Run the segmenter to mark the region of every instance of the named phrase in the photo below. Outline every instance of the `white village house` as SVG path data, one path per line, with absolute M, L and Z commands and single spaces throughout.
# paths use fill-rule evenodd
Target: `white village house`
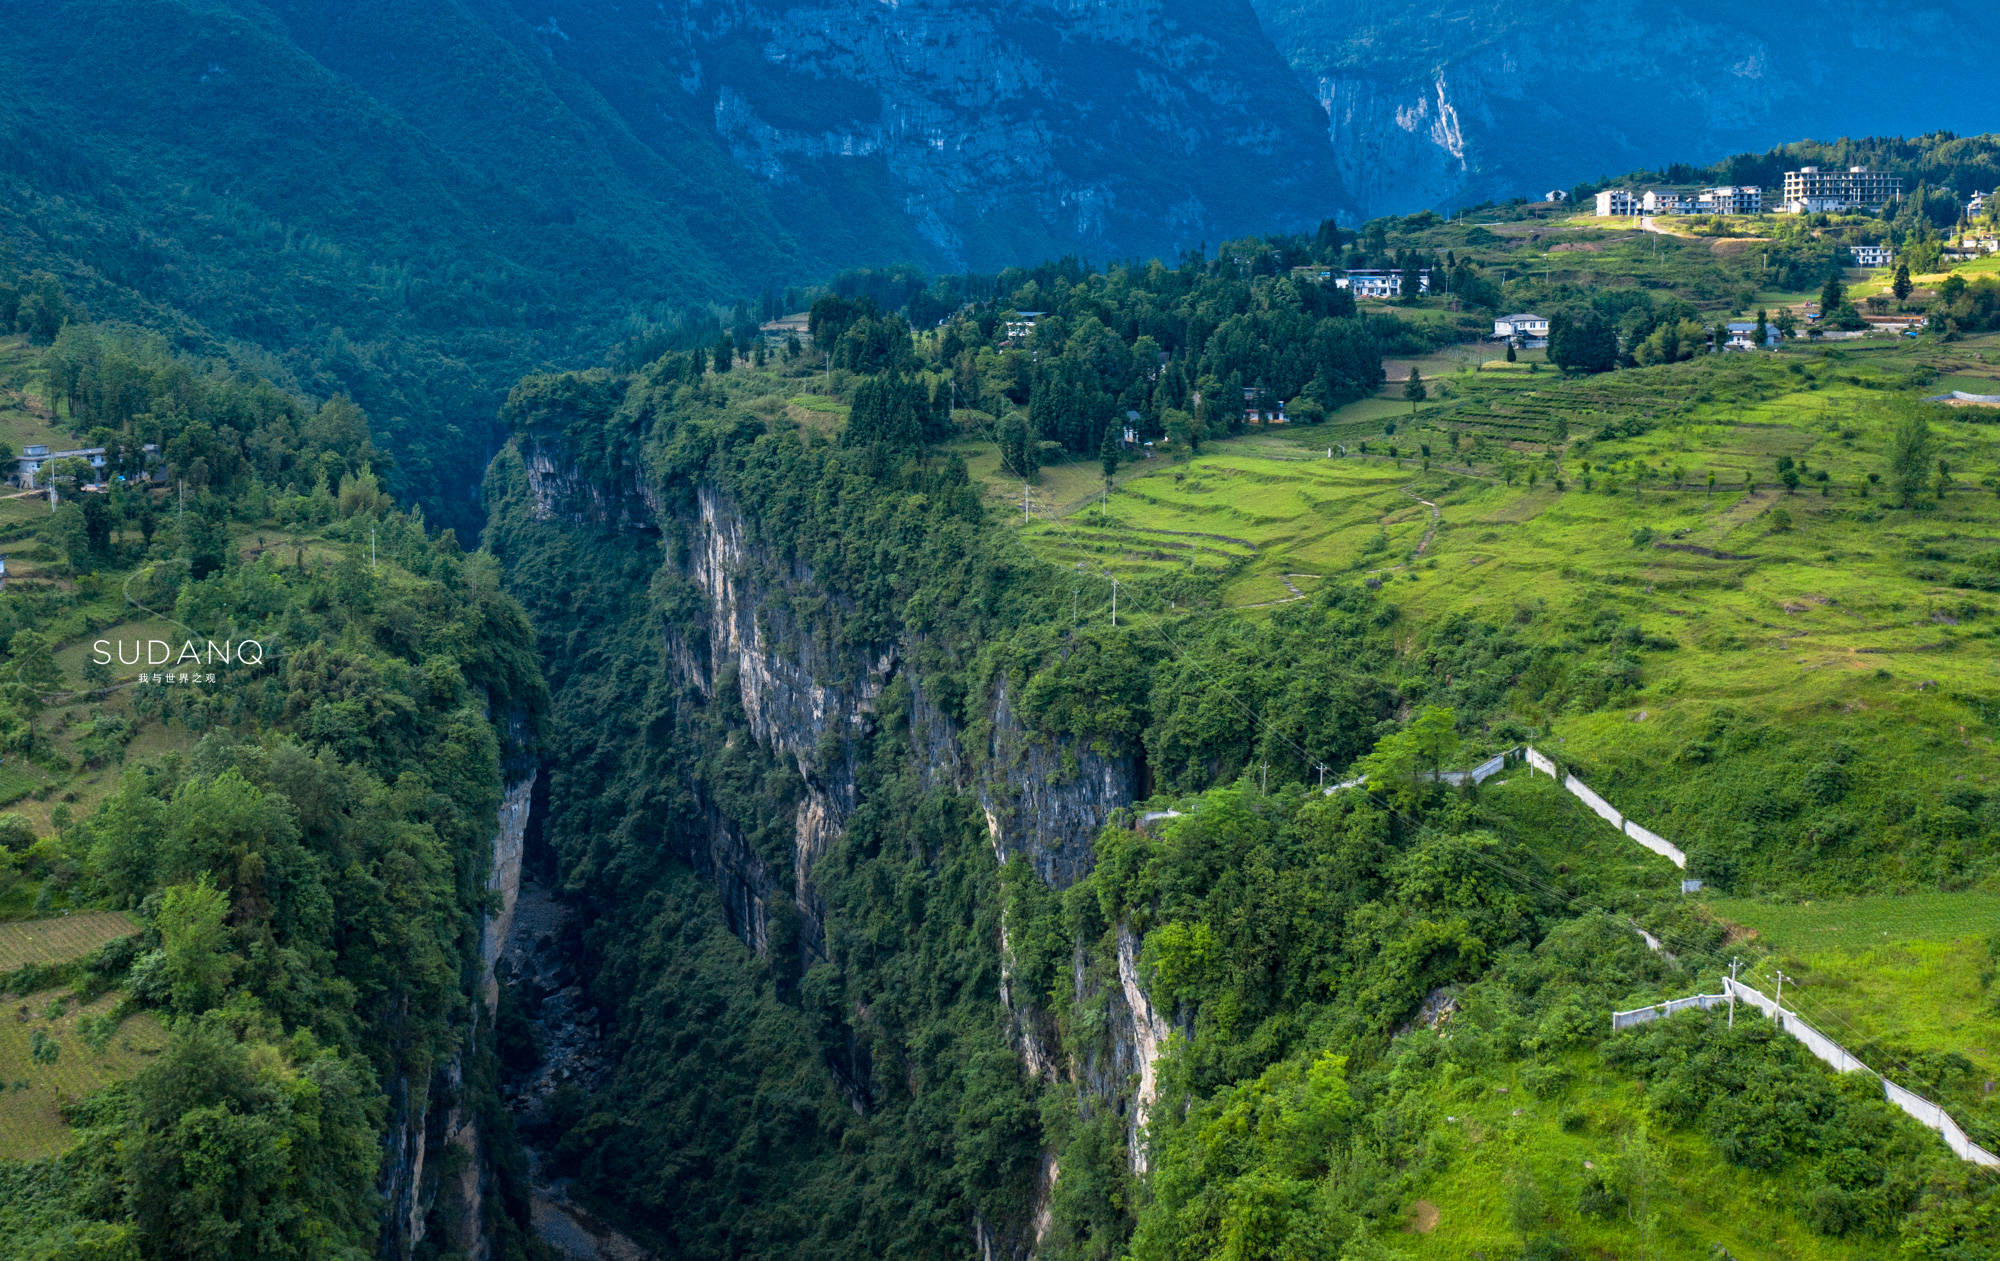
M 1893 250 L 1888 244 L 1850 246 L 1850 254 L 1856 267 L 1872 269 L 1890 267 L 1893 262 Z
M 1728 337 L 1725 346 L 1731 349 L 1747 350 L 1756 348 L 1756 325 L 1754 321 L 1730 321 L 1726 326 Z M 1776 326 L 1767 321 L 1764 342 L 1765 349 L 1781 344 L 1782 334 Z
M 37 477 L 45 466 L 56 461 L 73 458 L 87 462 L 94 472 L 101 472 L 106 466 L 105 449 L 101 447 L 56 451 L 43 444 L 30 444 L 16 459 L 15 482 L 24 489 L 35 489 Z
M 1003 318 L 1005 340 L 1009 342 L 1018 343 L 1027 341 L 1032 335 L 1038 322 L 1046 313 L 1041 311 L 1018 311 L 1010 314 Z
M 1403 297 L 1403 272 L 1396 269 L 1349 269 L 1344 276 L 1335 282 L 1338 287 L 1351 290 L 1357 298 L 1391 299 Z M 1419 294 L 1430 293 L 1430 269 L 1423 269 L 1418 272 Z
M 1547 317 L 1529 313 L 1520 313 L 1499 317 L 1494 320 L 1493 338 L 1500 340 L 1520 339 L 1525 340 L 1545 340 L 1549 334 L 1549 321 Z

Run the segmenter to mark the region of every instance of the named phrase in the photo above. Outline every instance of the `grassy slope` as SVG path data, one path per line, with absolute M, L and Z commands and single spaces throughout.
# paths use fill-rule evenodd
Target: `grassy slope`
M 1592 781 L 1623 809 L 1673 839 L 1699 824 L 1662 768 L 1721 713 L 1745 713 L 1801 742 L 1848 739 L 1866 745 L 1863 793 L 1892 793 L 1903 783 L 2000 782 L 2000 749 L 1976 705 L 1992 705 L 2000 596 L 1951 584 L 1956 563 L 2000 537 L 2000 500 L 1978 480 L 2000 470 L 2000 431 L 1957 417 L 1936 425 L 1959 488 L 1932 512 L 1896 511 L 1881 488 L 1859 497 L 1866 474 L 1882 470 L 1891 410 L 1898 398 L 1931 390 L 1902 375 L 1915 368 L 1972 381 L 2000 375 L 2000 337 L 1937 347 L 1871 343 L 1830 353 L 1810 347 L 1573 381 L 1516 367 L 1450 375 L 1447 398 L 1424 406 L 1413 434 L 1407 405 L 1368 399 L 1313 430 L 1254 434 L 1212 444 L 1190 463 L 1144 462 L 1097 508 L 1026 526 L 1025 539 L 1051 559 L 1138 580 L 1182 567 L 1221 576 L 1227 603 L 1248 607 L 1311 588 L 1311 578 L 1410 566 L 1385 587 L 1415 626 L 1458 612 L 1532 623 L 1559 637 L 1607 608 L 1675 647 L 1646 655 L 1640 691 L 1598 713 L 1543 713 L 1550 748 L 1587 766 Z M 1965 893 L 1907 906 L 1891 898 L 1829 913 L 1730 900 L 1714 912 L 1762 935 L 1742 945 L 1759 981 L 1775 966 L 1804 979 L 1800 1005 L 1832 1033 L 1892 1071 L 1914 1051 L 1965 1054 L 1984 1081 L 2000 1074 L 2000 1021 L 1982 1000 L 1983 935 L 2000 926 L 1993 894 Z M 1473 1204 L 1492 1173 L 1472 1144 L 1435 1198 Z M 1786 1256 L 1805 1232 L 1779 1221 L 1761 1235 L 1726 1235 L 1739 1256 Z M 1461 1230 L 1441 1221 L 1418 1255 L 1462 1255 L 1491 1241 L 1477 1222 Z M 1829 472 L 1830 495 L 1811 479 L 1790 495 L 1774 479 L 1780 454 Z M 1406 458 L 1324 458 L 1330 443 L 1397 443 Z M 1735 1220 L 1763 1195 L 1752 1187 L 1709 1202 L 1713 1221 Z M 1639 437 L 1604 440 L 1595 431 L 1624 417 L 1651 415 L 1657 427 Z M 1410 556 L 1427 520 L 1413 493 L 1439 503 L 1443 522 L 1422 558 Z M 1693 1180 L 1715 1163 L 1668 1144 L 1664 1167 Z M 1557 493 L 1548 456 L 1556 416 L 1570 419 L 1559 466 L 1570 487 Z M 1987 1125 L 1983 1095 L 1942 1092 L 1966 1124 Z M 1870 875 L 1888 886 L 1922 887 L 1925 875 L 1885 860 Z M 1835 929 L 1844 914 L 1876 927 L 1865 945 Z M 1589 1145 L 1549 1128 L 1550 1143 L 1580 1160 Z M 1666 472 L 1633 494 L 1633 463 Z M 1433 471 L 1407 457 L 1419 441 L 1432 444 Z M 1577 485 L 1584 459 L 1596 469 L 1590 493 Z M 1589 1090 L 1617 1113 L 1618 1089 Z M 995 498 L 1020 491 L 995 477 Z M 1825 1256 L 1850 1255 L 1818 1240 Z

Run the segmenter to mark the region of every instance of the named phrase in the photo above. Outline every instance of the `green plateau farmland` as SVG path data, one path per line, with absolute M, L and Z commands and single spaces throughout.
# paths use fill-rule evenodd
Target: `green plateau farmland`
M 1132 619 L 1172 618 L 1172 602 L 1146 603 L 1148 588 L 1201 594 L 1252 616 L 1308 597 L 1326 581 L 1378 582 L 1413 630 L 1464 615 L 1512 623 L 1552 644 L 1609 633 L 1630 643 L 1633 685 L 1617 704 L 1579 713 L 1538 703 L 1536 679 L 1524 679 L 1509 703 L 1539 725 L 1533 735 L 1629 815 L 1688 849 L 1710 881 L 1819 891 L 1812 907 L 1729 898 L 1710 913 L 1757 936 L 1741 943 L 1751 980 L 1769 991 L 1772 968 L 1803 979 L 1798 1002 L 1831 1033 L 1990 1138 L 2000 1117 L 1983 1084 L 2000 1074 L 1987 942 L 2000 920 L 1992 890 L 1842 902 L 1841 887 L 1932 889 L 1952 866 L 1949 852 L 1894 858 L 1890 841 L 1908 784 L 1941 779 L 1983 793 L 2000 779 L 1991 721 L 2000 708 L 2000 430 L 1981 409 L 1923 408 L 1922 395 L 2000 378 L 2000 337 L 1918 347 L 1884 340 L 1721 357 L 1577 380 L 1516 364 L 1435 364 L 1444 393 L 1417 406 L 1369 398 L 1310 428 L 1270 429 L 1207 445 L 1193 458 L 1139 460 L 1108 493 L 1063 513 L 1045 481 L 1019 534 L 1032 549 L 1074 572 L 1081 618 L 1103 620 L 1115 576 Z M 1886 472 L 1893 427 L 1914 406 L 1926 414 L 1950 485 L 1914 510 L 1899 507 Z M 1753 876 L 1731 858 L 1764 829 L 1826 834 L 1816 857 Z M 1423 1255 L 1465 1255 L 1478 1239 L 1441 1223 Z M 1858 939 L 1832 908 L 1843 907 L 1872 927 Z M 1067 475 L 1085 492 L 1099 471 L 1079 464 Z M 995 501 L 1021 488 L 991 477 Z M 1790 1255 L 1779 1230 L 1767 1255 Z M 1671 869 L 1632 847 L 1640 866 Z M 1582 829 L 1616 834 L 1584 815 Z

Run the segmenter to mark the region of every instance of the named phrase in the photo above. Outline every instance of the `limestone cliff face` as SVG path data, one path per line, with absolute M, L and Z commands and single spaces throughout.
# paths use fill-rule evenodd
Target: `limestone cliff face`
M 706 132 L 789 214 L 812 214 L 837 247 L 865 216 L 895 228 L 875 259 L 921 257 L 981 269 L 1069 251 L 1163 252 L 1253 229 L 1308 226 L 1342 208 L 1311 106 L 1243 0 L 1025 0 L 1005 5 L 968 5 L 957 0 L 823 1 L 775 6 L 755 0 L 710 0 L 630 8 L 593 0 L 518 0 L 550 62 L 594 81 L 644 140 L 675 116 Z
M 1325 114 L 1325 133 L 1341 181 L 1364 217 L 1541 194 L 1583 180 L 1676 162 L 1707 162 L 1811 136 L 1914 135 L 1937 129 L 1984 131 L 2000 101 L 2000 87 L 1989 70 L 1997 40 L 1953 0 L 1914 0 L 1889 16 L 1856 0 L 1827 0 L 1803 23 L 1789 10 L 1676 5 L 1630 6 L 1607 0 L 1560 0 L 1533 8 L 1478 0 L 1253 0 L 1260 17 Z
M 482 1006 L 460 1051 L 429 1082 L 395 1081 L 388 1085 L 393 1118 L 382 1186 L 388 1207 L 379 1253 L 385 1258 L 411 1258 L 438 1225 L 446 1245 L 473 1261 L 484 1261 L 491 1253 L 482 1222 L 489 1173 L 476 1120 L 463 1098 L 466 1064 L 488 1032 L 498 997 L 496 966 L 511 925 L 520 887 L 523 854 L 538 770 L 528 765 L 507 785 L 498 814 L 486 889 L 495 897 L 496 907 L 482 920 L 476 994 Z M 429 1164 L 447 1146 L 463 1153 L 450 1176 L 440 1176 Z
M 985 813 L 998 862 L 1020 855 L 1051 885 L 1064 888 L 1090 870 L 1093 838 L 1116 809 L 1133 801 L 1141 776 L 1136 760 L 1037 735 L 1022 724 L 1003 681 L 986 700 L 986 746 L 969 750 L 959 725 L 932 703 L 923 680 L 907 669 L 914 641 L 835 646 L 813 610 L 838 608 L 846 597 L 823 588 L 807 564 L 776 557 L 759 545 L 747 510 L 710 484 L 694 488 L 691 513 L 667 514 L 657 494 L 643 485 L 593 486 L 549 441 L 528 441 L 521 448 L 536 518 L 666 540 L 663 561 L 695 594 L 696 616 L 660 626 L 667 658 L 686 683 L 707 700 L 727 699 L 739 706 L 752 740 L 795 769 L 803 785 L 793 816 L 790 870 L 774 870 L 745 839 L 745 824 L 710 806 L 706 839 L 689 858 L 715 882 L 736 935 L 761 950 L 768 943 L 767 911 L 774 894 L 787 894 L 802 918 L 808 951 L 824 930 L 824 909 L 813 883 L 813 869 L 857 809 L 861 746 L 876 724 L 878 704 L 893 681 L 904 679 L 910 689 L 912 738 L 921 773 L 933 784 L 975 795 Z

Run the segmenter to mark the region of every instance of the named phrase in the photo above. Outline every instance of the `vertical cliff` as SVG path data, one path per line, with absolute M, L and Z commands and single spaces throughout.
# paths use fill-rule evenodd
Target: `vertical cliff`
M 629 745 L 621 756 L 673 775 L 676 821 L 624 817 L 623 830 L 657 835 L 709 885 L 731 932 L 759 955 L 780 990 L 818 1007 L 824 1070 L 864 1126 L 886 1107 L 930 1106 L 916 1048 L 896 1046 L 872 990 L 943 947 L 914 907 L 902 928 L 851 919 L 854 899 L 873 886 L 866 856 L 887 845 L 947 846 L 895 880 L 953 881 L 948 838 L 964 818 L 983 852 L 985 899 L 965 909 L 993 925 L 971 967 L 994 978 L 986 998 L 968 990 L 950 1000 L 982 1027 L 981 1052 L 1003 1051 L 1026 1088 L 1070 1096 L 1089 1114 L 1121 1116 L 1131 1167 L 1144 1168 L 1138 1141 L 1165 1026 L 1143 997 L 1131 941 L 1115 965 L 1077 953 L 1066 997 L 1017 983 L 1001 885 L 1024 878 L 1055 897 L 1092 870 L 1097 835 L 1142 789 L 1145 769 L 1136 754 L 1041 729 L 1022 705 L 1023 679 L 1010 667 L 979 666 L 935 641 L 937 623 L 918 616 L 865 616 L 867 595 L 829 583 L 806 548 L 769 524 L 775 506 L 742 499 L 724 476 L 620 486 L 591 480 L 547 433 L 527 438 L 501 463 L 518 470 L 519 490 L 505 509 L 544 549 L 537 556 L 585 555 L 597 571 L 627 573 L 625 604 L 634 581 L 650 589 L 633 632 L 651 640 L 659 669 L 642 704 L 671 719 L 650 756 Z M 970 1247 L 983 1256 L 1026 1258 L 1046 1230 L 1060 1166 L 1055 1148 L 1030 1146 L 1004 1173 L 1006 1192 L 962 1218 Z M 603 611 L 573 598 L 557 616 L 609 635 Z M 599 988 L 598 1002 L 624 1005 L 624 1021 L 644 1020 L 648 1003 Z M 1106 1012 L 1104 1026 L 1077 1027 L 1070 1003 Z M 542 633 L 587 656 L 577 633 L 545 624 Z M 560 797 L 579 770 L 556 764 L 552 784 Z M 603 675 L 577 673 L 568 686 L 603 690 Z M 634 1035 L 613 1029 L 608 1046 Z
M 383 1186 L 387 1210 L 380 1253 L 385 1258 L 412 1258 L 429 1239 L 456 1250 L 473 1261 L 484 1261 L 491 1253 L 485 1218 L 493 1168 L 476 1109 L 467 1097 L 469 1071 L 476 1057 L 491 1053 L 492 1018 L 498 1003 L 497 963 L 511 927 L 520 889 L 524 851 L 538 769 L 529 764 L 507 784 L 498 813 L 489 869 L 483 882 L 492 904 L 481 920 L 470 1022 L 458 1053 L 428 1082 L 397 1081 L 391 1084 L 392 1123 Z

